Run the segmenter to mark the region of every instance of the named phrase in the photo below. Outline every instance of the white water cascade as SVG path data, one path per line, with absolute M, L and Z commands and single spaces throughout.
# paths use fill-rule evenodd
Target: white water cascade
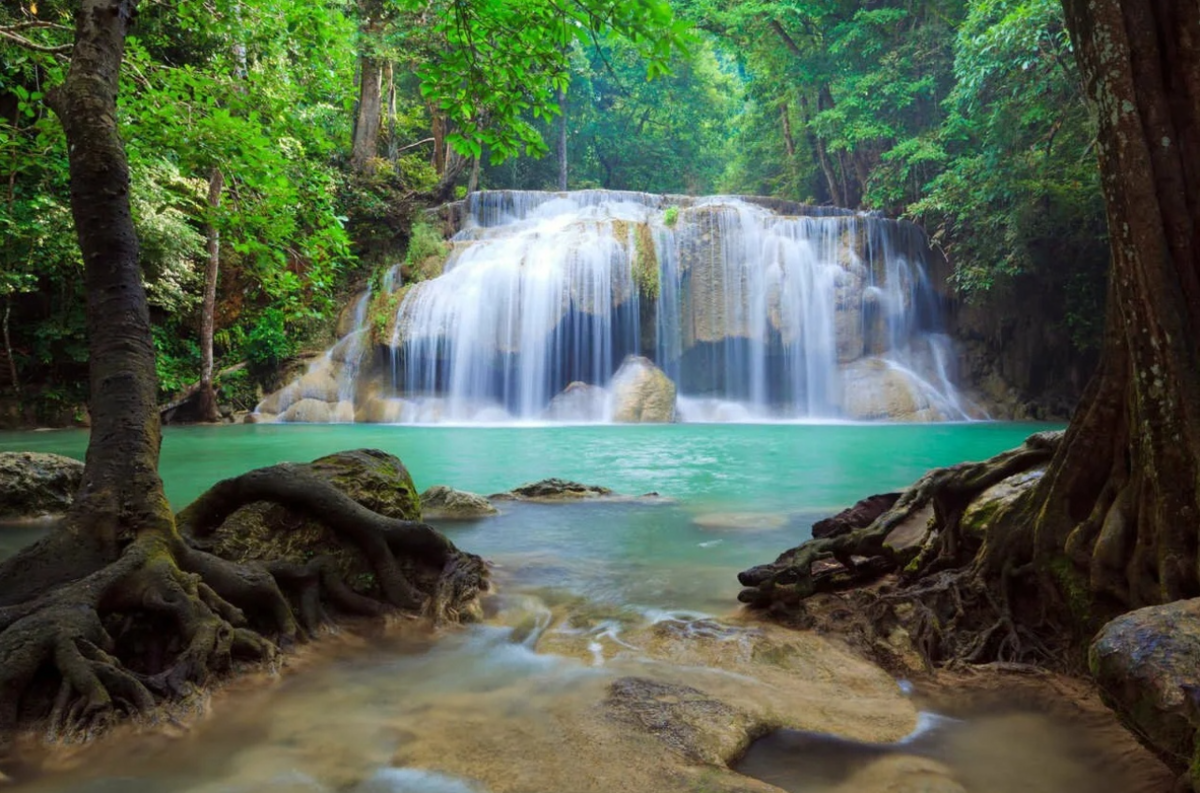
M 339 388 L 338 404 L 353 403 L 358 420 L 423 422 L 541 420 L 605 421 L 628 413 L 620 400 L 674 400 L 679 420 L 962 420 L 978 413 L 954 388 L 954 351 L 940 324 L 940 300 L 928 279 L 926 237 L 912 224 L 850 212 L 738 197 L 693 198 L 610 191 L 563 193 L 497 191 L 476 193 L 448 210 L 457 229 L 440 276 L 398 288 L 395 321 L 381 337 L 370 387 Z M 614 396 L 613 378 L 629 356 L 639 356 L 626 366 L 659 367 L 666 377 L 639 377 L 639 387 Z M 341 370 L 341 379 L 368 379 L 360 348 Z M 342 345 L 367 336 L 361 319 Z M 395 289 L 393 269 L 382 290 Z

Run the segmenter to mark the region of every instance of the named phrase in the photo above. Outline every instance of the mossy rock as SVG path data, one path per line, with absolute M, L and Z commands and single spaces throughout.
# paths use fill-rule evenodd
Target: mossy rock
M 70 506 L 82 479 L 84 464 L 77 460 L 52 453 L 20 452 L 1 452 L 0 457 L 0 518 L 11 519 L 28 518 L 65 513 Z
M 373 593 L 375 585 L 369 562 L 356 547 L 342 542 L 320 523 L 298 512 L 268 502 L 257 502 L 238 509 L 205 542 L 206 549 L 224 558 L 239 562 L 258 561 L 282 561 L 303 564 L 318 556 L 327 556 L 333 559 L 339 572 L 354 589 L 364 593 Z M 421 520 L 419 495 L 405 466 L 397 457 L 374 448 L 338 452 L 302 466 L 331 483 L 363 506 L 388 517 L 407 520 Z

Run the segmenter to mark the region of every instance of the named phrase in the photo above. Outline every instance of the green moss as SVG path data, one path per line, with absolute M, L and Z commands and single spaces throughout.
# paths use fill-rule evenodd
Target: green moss
M 1091 621 L 1091 596 L 1085 579 L 1066 556 L 1059 556 L 1050 560 L 1048 568 L 1066 602 L 1076 626 L 1083 632 L 1088 631 Z
M 443 238 L 441 232 L 432 224 L 424 220 L 418 220 L 413 224 L 403 266 L 412 274 L 413 280 L 425 280 L 440 274 L 440 267 L 444 262 L 450 251 L 450 246 Z
M 632 275 L 642 296 L 650 300 L 657 300 L 659 296 L 661 287 L 660 280 L 660 269 L 652 233 L 649 226 L 645 224 L 639 224 L 634 227 L 634 235 L 632 257 Z
M 664 211 L 663 218 L 664 225 L 671 227 L 675 226 L 678 220 L 679 214 L 679 206 L 670 206 Z

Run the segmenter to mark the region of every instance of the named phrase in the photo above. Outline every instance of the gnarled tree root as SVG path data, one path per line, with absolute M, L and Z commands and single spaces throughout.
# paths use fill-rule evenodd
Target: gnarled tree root
M 479 557 L 459 551 L 452 543 L 426 524 L 389 518 L 365 508 L 327 482 L 298 466 L 282 465 L 256 471 L 219 483 L 171 522 L 152 518 L 142 527 L 122 526 L 109 533 L 119 538 L 109 555 L 97 554 L 90 573 L 30 590 L 28 586 L 5 587 L 24 571 L 49 569 L 80 536 L 93 536 L 95 516 L 69 516 L 55 534 L 0 565 L 0 759 L 16 730 L 39 725 L 50 739 L 85 739 L 123 718 L 154 719 L 160 705 L 185 698 L 242 662 L 261 663 L 275 658 L 279 647 L 314 634 L 336 614 L 375 616 L 397 610 L 424 615 L 435 622 L 456 621 L 475 606 L 478 595 L 488 588 L 486 566 Z M 351 588 L 328 557 L 319 556 L 300 564 L 283 561 L 236 563 L 203 550 L 202 543 L 236 509 L 259 500 L 281 504 L 321 523 L 342 543 L 356 550 L 375 573 L 378 599 Z M 410 581 L 405 569 L 427 571 Z
M 740 572 L 740 601 L 793 621 L 813 596 L 859 590 L 853 610 L 862 613 L 876 637 L 887 637 L 897 627 L 903 627 L 927 664 L 997 660 L 1015 662 L 1052 655 L 1054 651 L 1013 617 L 1013 582 L 1027 575 L 1034 548 L 1021 508 L 1032 487 L 990 518 L 985 532 L 964 530 L 962 513 L 983 491 L 1012 476 L 1040 469 L 1050 462 L 1063 433 L 1050 432 L 1031 435 L 1022 446 L 980 463 L 967 463 L 930 471 L 905 491 L 895 505 L 868 526 L 839 536 L 811 540 L 780 555 L 775 562 Z M 888 540 L 893 531 L 931 508 L 933 512 L 918 543 L 891 545 Z

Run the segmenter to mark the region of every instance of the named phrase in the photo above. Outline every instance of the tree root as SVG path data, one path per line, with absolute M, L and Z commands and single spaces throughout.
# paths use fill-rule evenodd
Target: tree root
M 55 556 L 71 545 L 71 532 L 91 533 L 90 516 L 67 517 L 59 540 L 32 546 L 0 566 L 0 759 L 7 755 L 5 743 L 22 727 L 39 725 L 52 740 L 82 740 L 97 735 L 121 719 L 154 720 L 162 704 L 188 698 L 243 663 L 272 662 L 280 647 L 314 636 L 338 614 L 375 617 L 397 609 L 427 617 L 436 623 L 469 618 L 478 607 L 477 596 L 488 589 L 486 566 L 479 557 L 459 551 L 450 541 L 425 524 L 386 517 L 361 506 L 327 481 L 296 465 L 262 469 L 220 483 L 178 516 L 175 526 L 161 522 L 111 535 L 131 538 L 89 574 L 28 593 L 28 587 L 5 588 L 26 569 L 52 569 Z M 360 555 L 378 583 L 367 595 L 350 587 L 332 558 L 320 555 L 299 564 L 278 559 L 238 564 L 200 547 L 233 511 L 259 500 L 277 503 L 319 521 L 342 545 Z
M 1032 538 L 1022 520 L 1024 499 L 1033 489 L 1025 490 L 988 519 L 985 527 L 963 525 L 962 518 L 969 505 L 986 489 L 1010 477 L 1046 466 L 1060 442 L 1061 433 L 1041 433 L 1030 436 L 1022 446 L 980 463 L 966 463 L 929 472 L 903 493 L 892 509 L 879 516 L 871 525 L 839 536 L 811 540 L 782 554 L 774 563 L 749 569 L 738 575 L 743 587 L 739 601 L 792 621 L 812 596 L 878 585 L 865 612 L 875 637 L 889 637 L 897 627 L 903 628 L 927 665 L 997 661 L 1018 663 L 1050 657 L 1058 652 L 1014 618 L 1010 582 L 1030 572 L 1028 561 L 1033 555 Z M 897 528 L 912 533 L 911 523 L 933 511 L 917 542 L 894 543 Z

